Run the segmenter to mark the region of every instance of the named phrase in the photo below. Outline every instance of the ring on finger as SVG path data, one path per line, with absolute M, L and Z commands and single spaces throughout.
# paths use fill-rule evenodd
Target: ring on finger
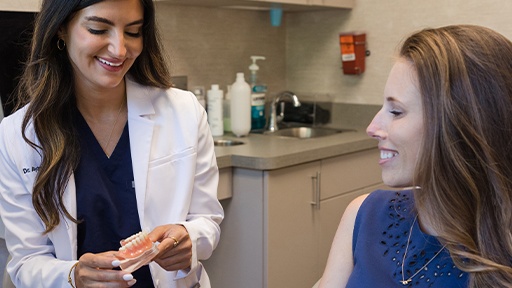
M 179 243 L 179 242 L 176 238 L 171 236 L 170 238 L 173 240 L 174 240 L 173 248 L 174 247 L 176 247 Z

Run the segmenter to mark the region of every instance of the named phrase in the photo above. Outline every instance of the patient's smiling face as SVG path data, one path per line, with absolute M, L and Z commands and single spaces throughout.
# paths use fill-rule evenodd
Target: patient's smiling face
M 389 186 L 396 187 L 404 187 L 411 186 L 413 182 L 413 177 L 418 160 L 423 140 L 424 132 L 423 107 L 420 93 L 418 87 L 417 73 L 411 63 L 403 59 L 399 59 L 394 65 L 389 75 L 384 92 L 384 103 L 380 111 L 377 113 L 367 129 L 368 135 L 378 140 L 381 153 L 381 157 L 379 163 L 382 169 L 382 178 L 384 183 Z

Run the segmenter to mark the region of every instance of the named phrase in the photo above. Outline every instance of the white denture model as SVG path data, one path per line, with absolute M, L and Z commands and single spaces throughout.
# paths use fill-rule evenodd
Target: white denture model
M 115 255 L 121 262 L 120 266 L 122 270 L 132 273 L 141 267 L 148 264 L 157 255 L 159 251 L 156 244 L 151 241 L 146 232 L 140 232 L 120 241 L 121 246 L 118 251 Z

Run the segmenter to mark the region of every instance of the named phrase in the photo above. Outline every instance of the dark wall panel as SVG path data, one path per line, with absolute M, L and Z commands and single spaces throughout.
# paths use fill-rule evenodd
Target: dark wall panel
M 2 101 L 5 117 L 13 112 L 15 101 L 13 92 L 18 82 L 18 78 L 22 71 L 24 62 L 27 56 L 30 39 L 33 28 L 33 21 L 36 14 L 27 12 L 10 12 L 0 11 L 0 97 Z

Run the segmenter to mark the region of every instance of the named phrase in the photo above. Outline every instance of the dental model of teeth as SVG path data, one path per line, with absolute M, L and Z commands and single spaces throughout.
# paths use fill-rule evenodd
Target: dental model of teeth
M 121 245 L 119 251 L 118 256 L 126 259 L 129 258 L 133 258 L 138 256 L 143 253 L 143 252 L 152 248 L 153 244 L 145 232 L 140 232 L 125 239 L 120 241 Z
M 156 244 L 151 241 L 146 232 L 140 232 L 120 241 L 121 246 L 115 256 L 120 260 L 121 264 L 120 266 L 122 270 L 130 272 L 130 273 L 147 264 L 157 255 L 159 251 Z

